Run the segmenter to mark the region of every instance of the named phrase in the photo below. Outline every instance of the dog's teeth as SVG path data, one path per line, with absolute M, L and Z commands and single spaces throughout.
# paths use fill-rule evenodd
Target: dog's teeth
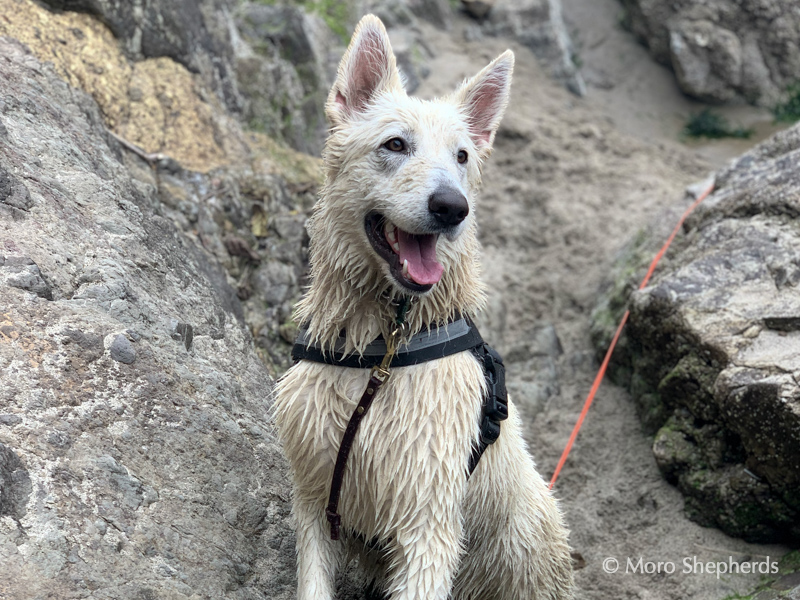
M 408 277 L 408 259 L 404 260 L 402 272 L 404 277 Z
M 386 234 L 388 241 L 389 239 L 390 244 L 394 245 L 396 241 L 396 236 L 395 227 L 391 222 L 387 222 L 385 229 Z
M 395 252 L 399 253 L 400 251 L 399 243 L 397 243 L 395 242 L 392 246 Z

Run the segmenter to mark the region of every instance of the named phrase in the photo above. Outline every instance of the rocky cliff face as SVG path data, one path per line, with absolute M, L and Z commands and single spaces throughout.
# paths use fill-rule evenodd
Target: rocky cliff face
M 82 21 L 108 38 L 109 53 L 98 57 L 122 54 L 132 63 L 134 72 L 130 84 L 117 87 L 113 101 L 114 110 L 120 113 L 126 104 L 139 101 L 148 92 L 145 78 L 153 72 L 144 65 L 158 64 L 179 65 L 193 75 L 207 102 L 218 103 L 222 110 L 244 121 L 249 127 L 280 139 L 303 151 L 318 154 L 326 131 L 322 103 L 328 83 L 328 64 L 332 56 L 341 53 L 333 49 L 340 41 L 319 14 L 310 14 L 293 5 L 280 6 L 233 0 L 166 0 L 142 4 L 101 0 L 47 0 L 47 6 L 64 12 L 46 20 L 56 23 L 63 20 Z M 65 46 L 60 54 L 73 60 L 84 38 L 75 39 L 69 31 L 58 38 Z M 102 74 L 123 77 L 125 61 L 117 60 L 111 71 Z M 13 0 L 14 11 L 36 11 L 18 0 Z M 142 139 L 126 132 L 133 142 L 144 143 Z M 79 13 L 93 15 L 93 19 L 83 18 Z M 88 75 L 96 80 L 99 72 Z
M 62 81 L 53 67 L 40 63 L 21 43 L 0 37 L 0 357 L 0 576 L 5 597 L 189 597 L 198 592 L 211 597 L 286 598 L 292 597 L 293 549 L 285 466 L 269 420 L 272 379 L 255 352 L 244 309 L 220 262 L 164 214 L 165 193 L 181 189 L 170 180 L 157 182 L 158 171 L 122 148 L 107 131 L 93 99 Z M 224 202 L 220 183 L 195 181 L 210 202 Z M 204 226 L 201 213 L 192 224 L 202 239 Z
M 689 219 L 683 237 L 652 284 L 630 297 L 631 316 L 623 346 L 616 360 L 615 379 L 629 387 L 637 401 L 646 428 L 656 433 L 652 449 L 663 474 L 685 494 L 687 515 L 704 524 L 717 526 L 732 535 L 755 541 L 795 541 L 800 540 L 800 497 L 800 370 L 800 239 L 795 221 L 800 214 L 800 180 L 796 167 L 800 160 L 800 126 L 781 133 L 745 155 L 716 176 L 716 190 Z M 607 343 L 611 323 L 624 305 L 625 285 L 649 251 L 643 238 L 627 255 L 622 277 L 595 315 L 595 337 L 601 347 Z
M 4 597 L 162 597 L 289 598 L 294 596 L 294 539 L 290 524 L 290 485 L 270 419 L 272 377 L 286 369 L 295 332 L 290 313 L 301 289 L 306 268 L 304 223 L 322 179 L 318 161 L 274 142 L 253 119 L 276 124 L 273 134 L 314 152 L 321 147 L 323 123 L 311 124 L 327 91 L 329 26 L 319 14 L 248 3 L 150 3 L 144 12 L 116 2 L 51 2 L 52 11 L 28 0 L 8 0 L 0 20 L 0 457 L 0 588 Z M 345 577 L 343 592 L 358 597 L 358 586 Z
M 574 59 L 575 51 L 568 31 L 563 20 L 561 0 L 498 0 L 494 2 L 465 2 L 468 11 L 481 16 L 482 32 L 486 34 L 514 38 L 527 47 L 531 49 L 551 75 L 576 95 L 583 96 L 586 92 L 585 84 Z
M 626 20 L 631 29 L 648 47 L 656 60 L 673 68 L 681 88 L 687 94 L 710 102 L 725 102 L 739 99 L 765 106 L 773 106 L 789 86 L 795 84 L 800 70 L 800 8 L 794 0 L 713 0 L 709 1 L 687 0 L 622 0 L 628 12 Z

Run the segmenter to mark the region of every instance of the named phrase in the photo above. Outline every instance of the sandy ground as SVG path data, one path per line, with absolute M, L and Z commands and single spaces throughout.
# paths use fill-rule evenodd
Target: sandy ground
M 425 98 L 449 92 L 463 78 L 473 74 L 509 45 L 516 51 L 517 63 L 511 103 L 486 170 L 479 218 L 484 249 L 484 276 L 491 289 L 489 307 L 483 322 L 484 335 L 507 356 L 512 392 L 530 426 L 528 439 L 541 472 L 549 478 L 578 415 L 597 368 L 588 335 L 590 314 L 602 281 L 616 253 L 630 236 L 667 208 L 681 204 L 685 187 L 743 149 L 730 143 L 687 146 L 677 141 L 684 113 L 697 106 L 680 96 L 668 72 L 651 62 L 642 48 L 615 28 L 614 0 L 567 0 L 565 10 L 575 27 L 584 24 L 584 66 L 616 82 L 599 89 L 589 76 L 589 95 L 581 100 L 556 86 L 544 75 L 529 50 L 492 38 L 466 43 L 462 32 L 471 22 L 459 19 L 449 37 L 431 32 L 429 39 L 437 54 L 431 65 L 432 73 L 417 93 Z M 715 600 L 752 588 L 760 576 L 684 573 L 684 559 L 700 561 L 755 560 L 779 557 L 786 549 L 746 544 L 714 529 L 702 528 L 684 517 L 682 496 L 662 479 L 651 453 L 651 439 L 641 432 L 631 399 L 624 389 L 605 382 L 555 489 L 571 529 L 571 543 L 580 557 L 576 577 L 579 599 L 658 599 L 691 598 Z M 640 559 L 674 563 L 675 574 L 625 573 L 629 557 L 635 563 Z M 618 559 L 621 570 L 612 574 L 603 571 L 605 558 Z M 742 110 L 754 122 L 764 118 L 763 111 Z M 610 18 L 601 18 L 601 5 L 612 12 Z
M 574 41 L 575 49 L 589 92 L 588 103 L 602 113 L 610 116 L 621 132 L 647 141 L 665 141 L 675 145 L 690 115 L 698 113 L 707 106 L 682 94 L 670 69 L 655 62 L 631 34 L 619 25 L 624 11 L 618 0 L 562 0 L 565 19 Z M 725 116 L 732 125 L 752 129 L 754 133 L 750 139 L 687 142 L 695 151 L 716 166 L 740 154 L 755 143 L 766 138 L 779 129 L 768 110 L 745 105 L 717 107 L 713 109 Z

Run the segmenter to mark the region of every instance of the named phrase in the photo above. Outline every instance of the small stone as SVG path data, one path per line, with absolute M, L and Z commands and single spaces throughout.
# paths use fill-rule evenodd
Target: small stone
M 231 235 L 224 236 L 223 242 L 228 252 L 231 256 L 240 256 L 254 263 L 260 262 L 260 257 L 256 252 L 251 249 L 250 244 L 239 236 Z
M 602 139 L 603 135 L 599 127 L 593 124 L 586 124 L 578 130 L 579 135 L 585 138 L 590 139 Z
M 44 278 L 38 266 L 30 259 L 26 257 L 6 257 L 5 269 L 12 270 L 10 274 L 6 276 L 6 283 L 10 286 L 25 290 L 35 294 L 40 297 L 50 300 L 54 299 L 51 287 Z
M 13 426 L 18 424 L 22 422 L 22 418 L 17 415 L 13 414 L 0 414 L 0 424 L 8 426 Z
M 279 334 L 283 340 L 289 343 L 293 343 L 297 337 L 298 332 L 299 328 L 294 322 L 289 322 L 283 324 L 279 326 Z
M 49 432 L 45 435 L 45 439 L 49 444 L 58 448 L 68 448 L 72 443 L 71 438 L 67 432 L 57 430 Z
M 33 203 L 27 188 L 22 182 L 12 176 L 4 169 L 0 168 L 0 203 L 5 204 L 11 207 L 24 211 L 26 211 L 32 207 Z
M 758 337 L 761 331 L 761 327 L 754 325 L 746 329 L 743 334 L 743 337 L 750 339 Z
M 268 306 L 278 306 L 298 292 L 298 284 L 295 270 L 292 266 L 276 261 L 269 261 L 258 268 L 251 278 L 254 292 L 260 294 Z
M 171 330 L 170 337 L 174 340 L 183 342 L 187 352 L 191 349 L 193 338 L 193 327 L 191 324 L 179 322 L 177 320 L 173 320 L 171 324 Z
M 5 256 L 5 265 L 9 267 L 12 266 L 23 266 L 34 265 L 35 263 L 30 257 L 18 255 L 14 255 L 10 256 Z
M 111 358 L 118 362 L 126 364 L 132 364 L 136 358 L 136 352 L 130 340 L 124 334 L 119 334 L 114 337 L 109 349 L 110 351 Z

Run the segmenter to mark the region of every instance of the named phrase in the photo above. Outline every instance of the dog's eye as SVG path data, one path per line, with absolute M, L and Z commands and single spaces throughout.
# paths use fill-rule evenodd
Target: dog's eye
M 457 159 L 458 163 L 463 164 L 467 163 L 468 157 L 468 153 L 464 150 L 460 150 L 457 154 Z
M 388 140 L 383 146 L 390 151 L 399 153 L 406 151 L 406 144 L 404 140 L 398 137 Z

